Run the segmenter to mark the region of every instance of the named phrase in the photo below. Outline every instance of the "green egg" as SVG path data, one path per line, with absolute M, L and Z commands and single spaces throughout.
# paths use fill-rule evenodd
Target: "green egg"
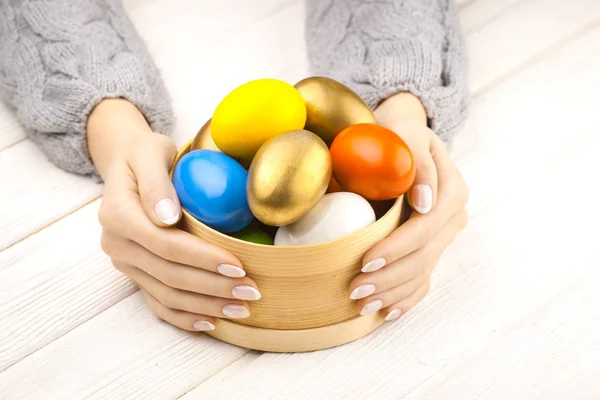
M 244 241 L 260 244 L 267 245 L 273 245 L 274 243 L 273 238 L 269 235 L 263 231 L 255 228 L 248 228 L 241 231 L 231 234 L 231 236 Z

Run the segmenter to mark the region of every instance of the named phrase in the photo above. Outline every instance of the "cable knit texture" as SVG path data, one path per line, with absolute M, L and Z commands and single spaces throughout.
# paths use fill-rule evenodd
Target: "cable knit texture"
M 136 32 L 119 0 L 0 0 L 0 93 L 5 101 L 16 109 L 17 115 L 30 137 L 56 165 L 68 171 L 83 175 L 98 175 L 88 153 L 85 130 L 88 114 L 102 98 L 125 98 L 139 107 L 155 131 L 169 134 L 172 128 L 174 120 L 168 94 L 157 70 L 143 42 Z
M 467 80 L 467 60 L 464 41 L 460 29 L 454 2 L 450 0 L 306 0 L 306 39 L 313 74 L 327 76 L 346 84 L 364 99 L 370 107 L 375 108 L 381 101 L 401 91 L 408 91 L 419 97 L 427 110 L 430 126 L 447 144 L 466 118 L 469 100 Z

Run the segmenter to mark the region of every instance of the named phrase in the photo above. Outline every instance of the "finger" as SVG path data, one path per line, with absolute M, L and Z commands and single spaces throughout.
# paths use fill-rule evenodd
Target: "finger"
M 353 279 L 349 287 L 350 294 L 350 298 L 357 300 L 385 291 L 402 284 L 421 275 L 429 276 L 439 261 L 446 248 L 451 244 L 457 233 L 465 226 L 467 219 L 467 214 L 464 209 L 448 221 L 435 237 L 435 238 L 421 248 L 394 262 L 374 272 L 368 273 L 362 273 Z
M 438 173 L 438 196 L 435 208 L 426 214 L 414 212 L 409 219 L 385 239 L 374 246 L 366 253 L 363 259 L 363 272 L 372 272 L 424 246 L 440 229 L 445 223 L 465 206 L 468 196 L 468 192 L 461 176 L 449 157 L 443 145 L 439 143 L 439 138 L 432 137 L 432 154 Z
M 414 292 L 400 301 L 397 302 L 387 307 L 382 309 L 381 312 L 386 316 L 385 319 L 387 321 L 392 321 L 398 319 L 400 316 L 405 314 L 411 309 L 426 296 L 430 289 L 430 282 L 429 280 Z
M 366 315 L 374 313 L 381 309 L 397 302 L 407 297 L 423 285 L 429 280 L 429 276 L 419 275 L 419 276 L 404 283 L 382 292 L 357 301 L 356 308 L 360 315 Z
M 141 201 L 146 214 L 155 225 L 163 227 L 173 225 L 178 222 L 181 216 L 181 207 L 175 190 L 169 176 L 169 172 L 177 152 L 175 144 L 165 136 L 157 134 L 151 134 L 145 142 L 139 145 L 131 159 L 130 166 L 137 180 Z
M 427 214 L 434 205 L 437 198 L 437 170 L 431 154 L 429 137 L 432 135 L 427 131 L 422 136 L 427 140 L 422 140 L 411 148 L 415 163 L 416 172 L 415 179 L 409 193 L 408 198 L 410 204 L 413 209 L 422 214 Z
M 129 190 L 120 189 L 121 185 L 127 185 L 126 179 L 116 177 L 105 191 L 102 205 L 99 212 L 99 219 L 106 234 L 130 239 L 161 258 L 174 262 L 199 268 L 234 278 L 246 276 L 241 264 L 237 257 L 223 249 L 182 230 L 158 227 L 149 220 L 142 207 L 139 196 Z
M 124 263 L 135 265 L 164 284 L 173 288 L 218 297 L 245 300 L 260 300 L 261 295 L 254 281 L 248 277 L 238 278 L 230 278 L 215 273 L 173 262 L 161 258 L 145 249 L 138 244 L 129 240 L 111 236 L 103 239 L 103 246 L 112 258 Z
M 140 269 L 136 268 L 131 269 L 129 276 L 161 303 L 168 308 L 182 311 L 186 311 L 191 313 L 224 318 L 247 318 L 250 314 L 247 302 L 239 300 L 232 300 L 219 298 L 190 292 L 172 288 L 164 284 Z
M 214 321 L 216 320 L 213 317 L 185 312 L 186 311 L 174 310 L 166 307 L 162 304 L 147 291 L 141 286 L 140 290 L 144 296 L 148 305 L 153 313 L 162 320 L 182 329 L 189 331 L 207 331 L 215 329 Z

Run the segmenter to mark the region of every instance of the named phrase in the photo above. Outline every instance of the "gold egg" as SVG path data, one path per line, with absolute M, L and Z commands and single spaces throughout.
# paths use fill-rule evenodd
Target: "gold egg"
M 210 128 L 211 119 L 209 119 L 200 129 L 196 135 L 192 143 L 190 151 L 204 149 L 222 152 L 213 140 L 211 133 Z
M 308 77 L 294 85 L 304 99 L 307 112 L 307 120 L 305 128 L 321 137 L 328 145 L 332 143 L 337 134 L 349 126 L 361 123 L 376 123 L 376 119 L 370 107 L 352 90 L 338 81 L 324 77 Z
M 293 223 L 309 212 L 325 193 L 331 178 L 332 166 L 330 154 L 327 146 L 321 138 L 311 132 L 304 130 L 296 130 L 273 137 L 262 145 L 255 156 L 249 171 L 247 189 L 248 202 L 252 212 L 257 219 L 265 224 L 273 226 L 283 226 Z
M 190 151 L 203 149 L 216 151 L 223 153 L 223 152 L 215 143 L 212 137 L 210 129 L 211 118 L 200 128 L 194 139 L 190 148 Z M 251 161 L 234 158 L 247 170 L 250 166 Z

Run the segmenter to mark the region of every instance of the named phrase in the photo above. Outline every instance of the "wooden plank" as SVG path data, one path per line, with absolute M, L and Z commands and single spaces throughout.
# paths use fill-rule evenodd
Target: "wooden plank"
M 536 309 L 520 321 L 518 326 L 496 330 L 489 335 L 489 340 L 468 350 L 455 364 L 450 364 L 410 393 L 404 399 L 409 400 L 443 398 L 479 399 L 483 398 L 496 399 L 593 399 L 600 398 L 600 386 L 597 379 L 600 374 L 600 339 L 597 334 L 600 323 L 600 270 L 595 268 L 575 284 L 568 287 L 540 309 Z M 482 371 L 481 360 L 485 360 L 486 369 Z M 600 265 L 600 259 L 595 259 L 595 266 Z
M 471 208 L 473 212 L 485 204 L 516 192 L 506 193 L 517 177 L 522 183 L 527 183 L 543 173 L 547 160 L 558 159 L 569 147 L 569 143 L 575 140 L 584 142 L 598 136 L 596 127 L 600 122 L 596 102 L 592 101 L 600 89 L 600 76 L 592 71 L 600 69 L 600 28 L 596 28 L 578 40 L 572 42 L 537 64 L 476 99 L 471 115 L 464 129 L 453 143 L 453 155 L 471 188 Z
M 480 0 L 478 1 L 467 1 L 462 4 L 459 3 L 459 19 L 464 33 L 468 35 L 474 31 L 480 30 L 493 21 L 504 18 L 507 13 L 514 12 L 516 7 L 522 6 L 533 0 L 506 0 L 501 2 L 486 0 Z
M 0 371 L 54 340 L 135 291 L 134 285 L 111 266 L 110 261 L 99 249 L 100 228 L 96 215 L 100 201 L 90 205 L 8 249 L 0 252 Z
M 477 67 L 471 69 L 470 77 L 471 87 L 474 92 L 480 92 L 488 86 L 498 82 L 532 58 L 552 49 L 552 47 L 600 21 L 600 3 L 596 0 L 578 0 L 567 2 L 560 0 L 534 0 L 513 8 L 500 18 L 491 20 L 470 33 L 468 37 L 468 46 L 471 64 Z M 473 6 L 482 12 L 492 3 L 505 3 L 493 0 L 477 1 Z
M 31 355 L 0 374 L 0 398 L 12 399 L 17 398 L 70 398 L 108 399 L 117 398 L 150 399 L 175 398 L 244 354 L 246 350 L 220 342 L 202 333 L 192 334 L 173 327 L 156 319 L 147 308 L 140 292 L 136 293 Z
M 0 250 L 7 247 L 87 203 L 100 196 L 102 186 L 89 179 L 70 174 L 56 168 L 50 163 L 42 152 L 30 140 L 24 140 L 0 152 L 0 181 L 2 185 L 0 200 Z

